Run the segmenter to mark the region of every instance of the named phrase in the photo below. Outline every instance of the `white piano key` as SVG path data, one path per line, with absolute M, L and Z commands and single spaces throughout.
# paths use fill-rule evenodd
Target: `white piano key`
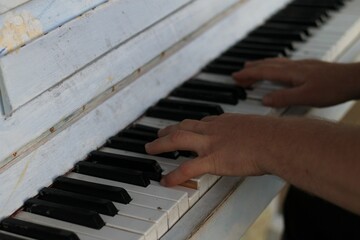
M 230 84 L 234 84 L 236 83 L 234 79 L 230 76 L 214 74 L 210 73 L 206 73 L 202 72 L 195 76 L 196 80 L 197 79 L 205 80 L 214 82 Z
M 104 147 L 99 150 L 101 151 L 111 153 L 137 157 L 141 157 L 155 160 L 160 164 L 164 171 L 163 174 L 164 175 L 173 170 L 177 167 L 184 162 L 189 160 L 189 158 L 183 157 L 181 156 L 176 159 L 171 159 L 155 156 L 148 155 L 139 153 L 135 153 L 124 150 L 115 149 L 106 147 Z M 200 190 L 201 194 L 207 190 L 210 184 L 209 183 L 209 179 L 205 176 L 201 176 L 189 180 L 189 181 L 182 184 L 183 186 L 188 187 L 194 189 Z
M 136 233 L 143 235 L 145 240 L 156 240 L 158 239 L 156 229 L 156 227 L 154 223 L 133 218 L 125 216 L 117 215 L 113 216 L 109 216 L 101 215 L 107 226 L 131 232 Z
M 133 233 L 126 231 L 106 226 L 100 229 L 94 229 L 74 224 L 63 221 L 50 218 L 39 215 L 34 214 L 27 212 L 19 211 L 15 216 L 15 218 L 29 222 L 41 224 L 45 226 L 55 227 L 57 228 L 69 230 L 74 232 L 80 235 L 84 235 L 84 239 L 89 240 L 101 239 L 104 240 L 118 240 L 118 237 L 121 236 L 125 239 L 130 240 L 145 240 L 142 235 Z
M 180 218 L 178 210 L 178 208 L 175 201 L 167 200 L 150 196 L 145 196 L 141 194 L 136 193 L 132 192 L 134 193 L 131 193 L 133 200 L 132 199 L 132 204 L 149 208 L 161 210 L 167 212 L 168 216 L 168 225 L 170 226 L 174 225 L 179 218 Z
M 130 156 L 143 158 L 155 160 L 160 163 L 170 164 L 171 165 L 178 166 L 184 162 L 189 160 L 190 159 L 186 157 L 180 156 L 176 159 L 171 159 L 163 157 L 145 154 L 128 151 L 124 150 L 111 148 L 107 147 L 101 147 L 103 148 L 99 149 L 100 151 L 110 153 L 119 154 L 127 156 Z
M 178 202 L 153 196 L 141 194 L 137 193 L 138 192 L 129 191 L 130 197 L 131 195 L 132 200 L 130 204 L 161 210 L 166 212 L 168 216 L 168 221 L 170 227 L 179 219 L 179 213 L 177 203 Z M 95 177 L 74 173 L 70 173 L 67 177 L 80 180 L 97 183 L 117 187 L 121 187 L 122 183 L 110 180 Z
M 195 177 L 181 184 L 183 186 L 190 188 L 196 189 L 200 191 L 200 195 L 203 195 L 209 188 L 210 184 L 210 180 L 208 174 L 203 175 L 198 177 Z M 178 167 L 173 165 L 168 164 L 160 163 L 160 165 L 164 171 L 163 174 L 165 175 L 173 171 Z
M 114 204 L 117 208 L 119 210 L 118 215 L 126 216 L 151 222 L 152 222 L 156 225 L 156 229 L 158 238 L 159 238 L 167 232 L 169 228 L 167 218 L 167 216 L 166 212 L 158 210 L 147 208 L 140 206 L 128 204 L 122 204 L 114 202 Z
M 270 107 L 265 106 L 259 101 L 248 99 L 246 100 L 239 100 L 238 104 L 234 105 L 227 104 L 221 103 L 217 103 L 218 105 L 222 107 L 225 113 L 234 113 L 245 114 L 266 115 L 274 115 L 276 112 L 276 110 Z M 201 100 L 187 99 L 175 97 L 169 97 L 168 99 L 180 100 L 185 101 L 204 103 L 212 103 L 214 102 L 210 102 Z
M 144 116 L 142 117 L 136 121 L 135 122 L 135 123 L 140 124 L 147 126 L 151 126 L 156 128 L 160 128 L 161 129 L 167 127 L 167 126 L 177 124 L 178 122 L 176 121 L 161 119 L 150 117 Z
M 129 192 L 130 196 L 131 196 L 133 192 L 146 195 L 169 200 L 176 202 L 177 202 L 177 206 L 179 211 L 179 215 L 181 216 L 187 211 L 189 207 L 188 202 L 188 198 L 187 193 L 174 190 L 166 188 L 162 186 L 154 185 L 152 183 L 146 187 L 142 187 L 124 183 L 118 182 L 117 186 L 125 189 Z M 79 175 L 75 173 L 71 173 L 69 176 L 73 176 L 81 178 L 84 180 L 83 176 L 76 176 Z M 92 179 L 95 180 L 97 179 Z
M 236 81 L 230 76 L 221 75 L 208 73 L 199 73 L 201 74 L 197 75 L 197 79 L 205 80 L 213 82 L 221 83 L 230 84 L 236 85 Z M 270 90 L 275 90 L 279 89 L 284 88 L 284 86 L 273 82 L 267 81 L 260 81 L 253 85 L 255 89 L 252 91 L 260 91 L 265 90 L 263 91 Z M 261 84 L 265 82 L 267 84 Z
M 0 233 L 3 234 L 7 235 L 11 237 L 15 237 L 23 240 L 35 240 L 34 238 L 30 238 L 23 236 L 15 234 L 9 232 L 1 231 L 0 229 Z M 79 236 L 80 240 L 87 240 L 89 239 L 80 238 Z
M 280 83 L 273 82 L 268 80 L 262 80 L 264 81 L 260 81 L 254 84 L 253 87 L 257 89 L 272 90 L 279 90 L 285 88 L 285 86 Z
M 189 188 L 182 186 L 178 185 L 180 186 L 175 186 L 170 188 L 173 189 L 181 191 L 186 192 L 187 192 L 188 195 L 189 207 L 192 207 L 199 199 L 201 195 L 199 190 L 194 190 L 196 189 Z M 156 185 L 160 185 L 160 183 L 156 182 L 152 182 L 152 184 Z
M 273 91 L 273 90 L 268 89 L 264 88 L 255 88 L 252 90 L 246 90 L 248 100 L 249 99 L 258 100 L 258 101 L 262 101 L 263 97 Z

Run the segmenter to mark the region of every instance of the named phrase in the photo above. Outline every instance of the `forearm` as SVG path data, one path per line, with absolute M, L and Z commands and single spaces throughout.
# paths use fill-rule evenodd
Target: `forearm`
M 266 171 L 279 176 L 296 186 L 330 201 L 347 209 L 360 214 L 360 129 L 356 127 L 345 126 L 316 120 L 288 118 L 290 119 L 282 119 L 271 137 L 271 145 L 269 155 L 261 165 L 265 166 Z

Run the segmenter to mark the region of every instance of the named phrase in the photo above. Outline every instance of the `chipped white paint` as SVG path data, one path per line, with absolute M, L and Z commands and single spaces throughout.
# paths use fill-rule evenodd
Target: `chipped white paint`
M 108 0 L 70 0 L 66 1 L 46 0 L 37 0 L 35 1 L 29 1 L 21 5 L 14 8 L 0 16 L 0 56 L 4 56 L 7 53 L 24 45 L 38 37 L 60 26 L 66 22 L 107 1 Z
M 243 5 L 237 4 L 228 15 L 223 15 L 216 24 L 202 28 L 190 37 L 184 28 L 192 25 L 200 12 L 195 11 L 193 16 L 177 14 L 177 18 L 167 18 L 165 22 L 161 22 L 122 45 L 62 83 L 43 94 L 15 112 L 13 116 L 0 122 L 0 145 L 8 155 L 13 145 L 19 147 L 35 139 L 43 142 L 18 161 L 3 168 L 0 174 L 0 218 L 10 214 L 20 206 L 25 199 L 36 194 L 39 188 L 50 184 L 53 178 L 68 171 L 76 161 L 83 158 L 88 152 L 98 147 L 110 136 L 134 120 L 150 105 L 166 94 L 176 86 L 196 73 L 203 65 L 244 35 L 273 10 L 286 2 L 286 0 L 279 0 L 265 3 L 261 0 L 252 0 Z M 238 217 L 243 213 L 232 212 L 234 206 L 243 200 L 243 210 L 253 209 L 248 214 L 243 226 L 247 226 L 256 216 L 283 184 L 276 178 L 252 178 L 236 190 L 233 195 L 225 195 L 230 197 L 219 208 L 225 212 L 218 211 L 204 226 L 215 226 L 216 221 L 223 219 L 229 220 L 226 213 L 230 212 Z M 47 129 L 74 113 L 77 118 L 70 120 L 67 127 L 54 136 L 50 134 L 44 139 L 37 138 Z M 162 44 L 166 46 L 176 39 L 181 40 L 187 35 L 185 40 L 166 51 L 164 61 L 157 60 L 146 64 L 151 59 L 161 54 Z M 120 88 L 122 83 L 127 86 L 105 101 L 106 97 L 111 91 L 111 84 L 118 84 L 115 88 Z M 205 235 L 212 232 L 204 229 L 195 236 L 201 239 L 211 239 Z M 143 71 L 128 78 L 126 77 L 139 67 L 144 65 Z M 266 193 L 262 194 L 258 190 L 265 184 L 269 184 Z M 89 112 L 80 113 L 82 104 L 92 100 L 84 109 Z M 198 0 L 193 3 L 205 4 L 211 0 Z M 184 230 L 181 226 L 175 225 L 172 231 Z M 232 187 L 237 185 L 238 181 L 234 180 L 228 193 L 232 192 Z M 222 189 L 229 186 L 225 180 L 225 185 L 215 185 Z M 255 9 L 259 16 L 252 16 Z M 202 205 L 199 209 L 205 209 L 207 205 Z M 206 215 L 213 213 L 211 208 Z M 210 198 L 218 195 L 216 191 Z M 245 207 L 251 203 L 253 208 Z M 169 27 L 175 31 L 169 33 Z M 181 31 L 180 37 L 174 37 Z M 232 233 L 239 234 L 239 229 Z M 242 226 L 240 233 L 245 230 Z M 204 46 L 204 42 L 210 47 Z
M 0 30 L 0 54 L 11 51 L 33 39 L 43 34 L 43 29 L 40 20 L 36 19 L 29 11 L 23 11 L 18 13 L 9 12 L 3 20 Z
M 17 151 L 23 146 L 46 132 L 61 120 L 66 118 L 97 96 L 102 94 L 106 90 L 110 88 L 115 84 L 119 84 L 125 78 L 165 51 L 173 45 L 187 37 L 215 16 L 231 6 L 239 0 L 234 0 L 223 2 L 216 0 L 199 0 L 192 3 L 187 7 L 178 11 L 167 18 L 128 41 L 97 61 L 89 65 L 83 70 L 78 72 L 57 86 L 47 91 L 13 113 L 11 117 L 0 119 L 0 145 L 3 149 L 0 153 L 0 162 L 7 158 Z M 214 6 L 206 11 L 202 11 L 207 4 Z M 237 37 L 245 34 L 246 29 L 244 27 L 244 32 L 237 31 L 239 35 Z M 209 52 L 216 51 L 213 56 L 220 50 L 214 48 Z M 255 20 L 248 26 L 255 26 L 256 22 Z M 205 59 L 198 64 L 205 65 Z M 224 44 L 220 51 L 228 46 Z M 47 116 L 42 119 L 37 116 Z M 192 40 L 188 39 L 185 43 Z M 244 9 L 248 8 L 244 5 Z
M 12 9 L 16 8 L 16 7 L 29 1 L 31 0 L 1 0 L 0 5 L 0 15 Z
M 35 41 L 33 41 L 0 59 L 0 66 L 2 75 L 0 77 L 0 87 L 2 94 L 5 112 L 9 114 L 24 104 L 63 80 L 117 46 L 150 26 L 192 0 L 142 0 L 138 1 L 126 0 L 112 0 L 92 10 L 52 31 Z M 59 6 L 64 1 L 57 1 Z M 62 11 L 67 11 L 62 7 Z M 65 6 L 71 6 L 71 4 Z
M 45 143 L 16 163 L 6 167 L 0 175 L 1 188 L 0 207 L 0 217 L 9 214 L 22 204 L 23 200 L 35 194 L 41 186 L 48 185 L 55 176 L 62 174 L 69 170 L 75 162 L 82 158 L 89 152 L 98 147 L 109 137 L 133 121 L 150 105 L 166 94 L 176 86 L 194 74 L 207 62 L 236 41 L 254 26 L 254 21 L 239 21 L 252 14 L 247 11 L 249 6 L 256 7 L 256 2 L 261 0 L 256 0 L 250 5 L 239 4 L 232 11 L 230 15 L 225 15 L 223 19 L 215 24 L 172 54 L 165 61 L 160 62 L 133 82 L 100 105 L 86 114 L 53 137 L 49 137 Z M 34 112 L 36 118 L 28 124 L 29 127 L 37 121 L 41 121 L 41 116 L 51 117 L 62 104 L 57 99 L 52 101 L 54 110 L 48 113 Z M 265 5 L 256 21 L 260 21 L 265 15 L 270 14 L 269 9 L 275 10 L 275 5 L 270 8 Z M 16 185 L 25 166 L 29 159 L 31 159 L 25 173 L 22 177 L 20 184 Z M 239 28 L 229 28 L 225 27 L 234 22 L 238 24 Z M 18 140 L 26 135 L 19 131 L 16 135 Z M 199 47 L 205 42 L 213 47 L 210 48 Z M 78 91 L 72 91 L 72 97 L 78 96 Z M 5 202 L 12 191 L 11 202 Z M 109 61 L 104 67 L 110 67 L 114 62 Z M 92 86 L 87 85 L 82 88 L 90 90 Z M 98 81 L 104 80 L 108 82 L 107 77 L 98 79 Z M 277 7 L 285 1 L 279 0 Z M 18 123 L 28 120 L 18 119 Z M 46 98 L 42 104 L 50 100 Z M 68 96 L 70 103 L 73 98 Z M 173 73 L 176 67 L 176 74 Z M 242 33 L 237 29 L 242 29 Z M 120 52 L 117 56 L 122 56 Z M 92 74 L 97 72 L 92 70 Z M 183 67 L 178 68 L 179 64 Z M 148 93 L 151 88 L 151 94 Z

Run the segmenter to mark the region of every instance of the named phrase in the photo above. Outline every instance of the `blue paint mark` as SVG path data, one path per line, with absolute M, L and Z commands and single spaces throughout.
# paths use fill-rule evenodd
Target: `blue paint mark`
M 3 55 L 3 52 L 5 52 L 6 48 L 4 48 L 0 50 L 0 55 Z

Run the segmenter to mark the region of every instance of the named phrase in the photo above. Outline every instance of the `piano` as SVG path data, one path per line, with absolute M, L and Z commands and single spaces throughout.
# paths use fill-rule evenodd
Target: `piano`
M 157 129 L 187 118 L 196 118 L 226 112 L 267 115 L 294 115 L 306 117 L 319 117 L 337 121 L 351 108 L 353 101 L 329 108 L 315 109 L 304 108 L 276 109 L 262 106 L 261 99 L 264 94 L 280 87 L 264 80 L 250 89 L 242 89 L 235 86 L 229 74 L 243 65 L 243 61 L 279 56 L 295 59 L 314 58 L 328 61 L 349 62 L 359 59 L 360 45 L 360 0 L 273 0 L 269 1 L 255 0 L 138 0 L 73 0 L 69 1 L 35 0 L 2 0 L 0 4 L 0 209 L 0 239 L 72 239 L 91 240 L 144 239 L 239 239 L 285 184 L 283 180 L 271 175 L 255 177 L 222 177 L 207 175 L 192 179 L 181 186 L 166 188 L 159 185 L 160 176 L 193 156 L 190 152 L 174 152 L 159 156 L 151 156 L 144 154 L 144 142 L 152 140 Z

